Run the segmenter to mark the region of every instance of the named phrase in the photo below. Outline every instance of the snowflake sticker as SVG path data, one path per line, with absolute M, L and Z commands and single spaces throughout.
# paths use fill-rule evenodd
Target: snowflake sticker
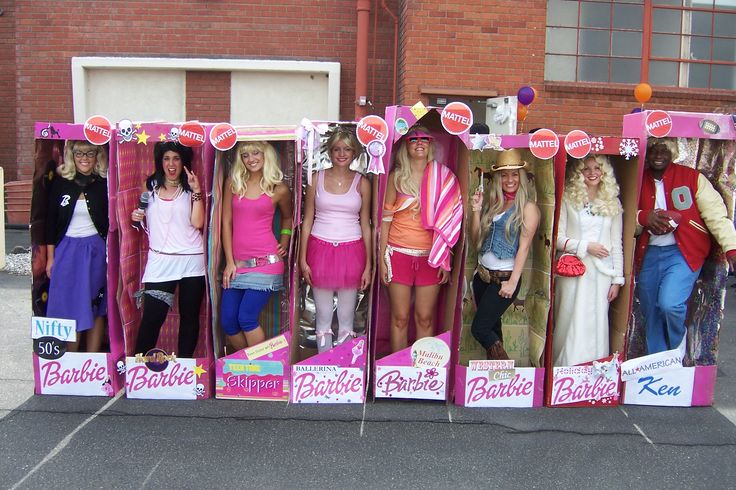
M 637 156 L 639 151 L 638 142 L 634 139 L 622 139 L 622 140 L 619 146 L 619 151 L 620 155 L 624 156 L 626 160 L 628 160 L 633 157 Z
M 594 153 L 599 153 L 603 151 L 604 149 L 604 143 L 602 138 L 600 137 L 592 137 L 591 140 L 591 151 Z

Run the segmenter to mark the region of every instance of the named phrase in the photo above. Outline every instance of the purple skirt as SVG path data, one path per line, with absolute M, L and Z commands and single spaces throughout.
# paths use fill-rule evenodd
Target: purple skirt
M 340 243 L 328 242 L 310 235 L 307 250 L 307 262 L 312 272 L 312 282 L 315 287 L 326 289 L 359 289 L 362 274 L 365 268 L 366 256 L 365 246 L 362 239 Z
M 95 317 L 107 315 L 106 272 L 106 243 L 98 234 L 93 236 L 78 238 L 65 236 L 55 249 L 54 264 L 52 268 L 46 317 L 76 320 L 76 332 L 92 329 Z

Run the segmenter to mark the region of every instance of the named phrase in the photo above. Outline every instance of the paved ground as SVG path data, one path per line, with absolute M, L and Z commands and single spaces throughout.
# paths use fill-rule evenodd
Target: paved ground
M 30 278 L 0 273 L 0 475 L 0 488 L 68 487 L 73 488 L 198 488 L 202 487 L 335 488 L 339 487 L 458 488 L 498 487 L 515 488 L 619 488 L 733 488 L 736 475 L 736 335 L 733 329 L 736 318 L 735 290 L 730 288 L 722 336 L 715 407 L 699 408 L 626 407 L 590 409 L 469 409 L 437 403 L 384 401 L 360 406 L 298 406 L 281 403 L 213 400 L 196 402 L 33 396 L 29 333 L 30 317 Z

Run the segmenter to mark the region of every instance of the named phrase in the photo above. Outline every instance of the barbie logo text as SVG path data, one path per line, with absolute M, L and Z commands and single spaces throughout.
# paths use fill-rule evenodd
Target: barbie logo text
M 357 395 L 357 398 L 362 398 L 363 384 L 362 374 L 360 370 L 357 369 L 353 370 L 341 370 L 339 374 L 329 373 L 320 373 L 317 375 L 312 372 L 308 372 L 294 373 L 292 381 L 294 391 L 292 401 L 297 403 L 305 401 L 329 401 L 337 398 L 348 397 L 351 395 Z
M 555 379 L 553 383 L 553 388 L 552 401 L 553 405 L 574 403 L 586 401 L 596 400 L 617 396 L 618 386 L 617 381 L 612 381 L 602 376 L 595 377 L 594 381 L 591 384 L 589 376 L 584 378 L 563 376 Z
M 106 379 L 106 367 L 100 366 L 97 362 L 87 359 L 80 368 L 73 367 L 65 369 L 59 361 L 50 361 L 40 366 L 41 378 L 43 387 L 50 387 L 57 384 L 67 385 L 83 383 L 103 383 Z
M 393 369 L 377 371 L 376 389 L 378 396 L 387 397 L 400 397 L 405 396 L 415 398 L 421 398 L 423 394 L 428 397 L 440 399 L 444 397 L 446 373 L 444 369 L 439 370 L 433 368 L 426 371 L 409 368 L 399 368 L 397 367 Z
M 184 366 L 180 363 L 172 363 L 170 368 L 163 372 L 157 372 L 149 370 L 145 365 L 128 366 L 127 373 L 127 389 L 129 393 L 146 389 L 153 389 L 168 388 L 194 385 L 194 372 Z
M 475 403 L 483 399 L 520 398 L 533 396 L 533 391 L 534 381 L 517 374 L 507 381 L 501 379 L 495 378 L 491 381 L 488 376 L 477 377 L 469 380 L 467 384 L 467 393 L 466 397 L 467 403 Z

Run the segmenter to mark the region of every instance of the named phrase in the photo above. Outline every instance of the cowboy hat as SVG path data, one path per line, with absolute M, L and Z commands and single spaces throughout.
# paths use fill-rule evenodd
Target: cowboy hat
M 491 171 L 509 170 L 522 169 L 527 167 L 527 163 L 521 159 L 521 152 L 517 149 L 508 149 L 500 152 L 495 164 L 491 166 Z

